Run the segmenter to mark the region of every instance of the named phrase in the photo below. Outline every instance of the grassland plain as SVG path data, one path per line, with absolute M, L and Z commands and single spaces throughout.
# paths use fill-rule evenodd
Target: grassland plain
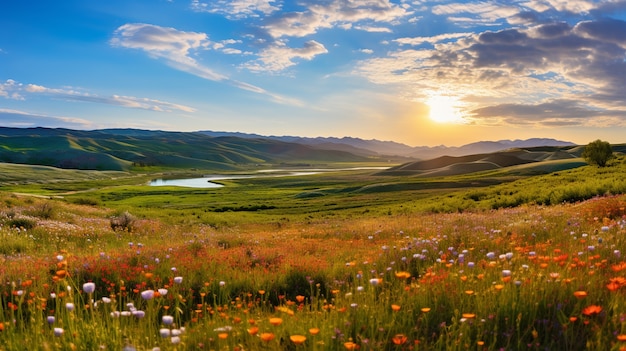
M 4 182 L 0 194 L 0 278 L 0 348 L 8 350 L 36 349 L 47 350 L 417 350 L 617 350 L 626 349 L 626 261 L 626 200 L 624 180 L 624 158 L 615 159 L 609 168 L 583 167 L 532 177 L 509 170 L 439 178 L 378 177 L 366 172 L 325 174 L 294 178 L 236 180 L 219 189 L 150 188 L 143 185 L 150 175 L 116 174 L 116 180 L 80 176 L 63 182 Z M 19 195 L 38 194 L 48 198 Z

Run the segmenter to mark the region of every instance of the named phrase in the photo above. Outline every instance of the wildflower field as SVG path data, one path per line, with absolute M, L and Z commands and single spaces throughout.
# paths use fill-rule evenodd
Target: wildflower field
M 626 350 L 626 238 L 626 197 L 608 195 L 577 203 L 552 206 L 525 205 L 507 209 L 445 214 L 416 213 L 377 217 L 306 222 L 250 224 L 218 229 L 210 226 L 169 224 L 159 219 L 135 218 L 130 228 L 113 230 L 110 209 L 1 193 L 1 259 L 0 350 L 468 350 Z

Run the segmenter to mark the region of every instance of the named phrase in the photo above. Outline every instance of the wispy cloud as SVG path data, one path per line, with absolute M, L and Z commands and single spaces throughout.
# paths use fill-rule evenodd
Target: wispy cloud
M 61 127 L 66 128 L 85 129 L 89 129 L 94 127 L 91 121 L 79 118 L 69 117 L 52 116 L 30 113 L 22 111 L 9 109 L 4 109 L 0 108 L 1 125 L 5 127 L 26 128 L 30 127 L 43 126 L 53 128 L 57 128 Z
M 154 99 L 115 95 L 109 96 L 101 96 L 81 91 L 76 89 L 62 88 L 51 88 L 35 84 L 23 84 L 12 80 L 8 80 L 0 86 L 0 96 L 7 98 L 18 99 L 23 100 L 27 94 L 37 94 L 50 96 L 54 98 L 61 99 L 68 101 L 74 101 L 104 104 L 163 112 L 172 112 L 176 111 L 191 112 L 197 111 L 192 107 Z
M 337 27 L 342 27 L 346 24 L 359 24 L 356 28 L 378 28 L 369 23 L 389 23 L 412 14 L 403 7 L 386 0 L 365 0 L 361 1 L 336 0 L 325 3 L 321 3 L 314 1 L 303 2 L 304 10 L 297 12 L 285 12 L 268 20 L 268 24 L 263 26 L 273 38 L 288 37 L 302 37 L 313 34 L 322 29 Z
M 321 43 L 312 40 L 306 42 L 302 48 L 291 48 L 281 41 L 277 41 L 274 45 L 267 48 L 260 52 L 258 60 L 247 64 L 245 67 L 253 71 L 281 71 L 295 64 L 295 59 L 312 60 L 316 55 L 328 53 L 328 51 Z
M 151 57 L 164 60 L 166 64 L 173 68 L 208 80 L 226 83 L 241 89 L 268 96 L 276 103 L 301 104 L 297 100 L 272 93 L 258 86 L 232 79 L 225 75 L 217 72 L 202 64 L 191 56 L 199 50 L 208 50 L 213 44 L 205 33 L 179 31 L 175 29 L 140 23 L 122 25 L 115 31 L 110 43 L 115 47 L 129 48 L 143 50 Z M 217 46 L 221 48 L 224 42 Z
M 224 15 L 228 18 L 235 19 L 246 17 L 254 17 L 262 15 L 268 15 L 280 9 L 277 5 L 278 1 L 272 0 L 220 0 L 204 2 L 197 0 L 192 0 L 191 7 L 194 11 L 201 12 L 205 12 Z

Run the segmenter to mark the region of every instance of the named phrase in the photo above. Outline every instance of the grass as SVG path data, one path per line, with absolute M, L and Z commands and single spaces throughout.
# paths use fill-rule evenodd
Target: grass
M 366 172 L 329 174 L 294 178 L 236 180 L 219 189 L 151 188 L 134 184 L 140 177 L 126 177 L 119 183 L 86 179 L 50 184 L 11 185 L 8 190 L 33 194 L 43 190 L 48 199 L 0 191 L 0 278 L 0 350 L 22 350 L 24 345 L 41 350 L 196 350 L 502 350 L 617 350 L 626 349 L 625 303 L 626 201 L 622 188 L 623 158 L 608 168 L 583 167 L 542 176 L 524 177 L 508 174 L 470 175 L 432 179 L 380 178 Z M 128 225 L 115 227 L 111 223 L 120 218 L 129 219 Z M 67 193 L 74 186 L 87 192 Z M 29 227 L 13 225 L 20 218 Z

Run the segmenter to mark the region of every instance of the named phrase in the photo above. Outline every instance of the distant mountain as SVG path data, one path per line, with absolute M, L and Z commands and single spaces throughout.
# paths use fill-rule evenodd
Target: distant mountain
M 391 141 L 367 140 L 350 137 L 337 138 L 333 137 L 320 137 L 312 138 L 292 136 L 264 136 L 256 134 L 202 131 L 198 132 L 212 136 L 235 136 L 243 138 L 265 138 L 309 145 L 313 145 L 319 148 L 340 150 L 344 150 L 352 153 L 366 156 L 381 155 L 407 157 L 424 160 L 444 156 L 461 156 L 495 152 L 515 148 L 522 148 L 546 146 L 553 147 L 574 146 L 574 143 L 545 138 L 533 138 L 525 140 L 482 141 L 468 144 L 458 147 L 437 146 L 433 147 L 423 146 L 412 147 L 407 145 Z

